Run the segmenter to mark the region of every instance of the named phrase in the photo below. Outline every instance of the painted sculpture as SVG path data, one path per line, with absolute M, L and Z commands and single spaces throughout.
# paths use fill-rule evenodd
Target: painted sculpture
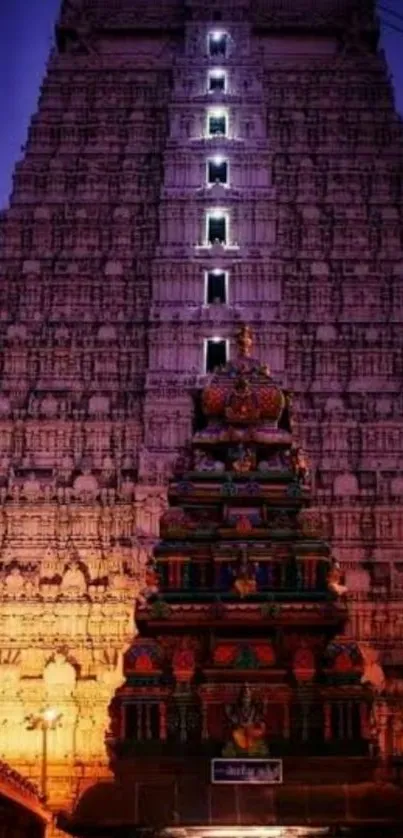
M 370 746 L 371 691 L 362 682 L 364 659 L 357 645 L 345 642 L 341 635 L 347 614 L 346 588 L 321 533 L 320 513 L 309 509 L 309 467 L 292 433 L 291 397 L 272 379 L 269 369 L 252 358 L 252 331 L 246 327 L 238 335 L 238 358 L 214 374 L 202 394 L 205 424 L 195 431 L 190 453 L 175 470 L 168 492 L 169 507 L 161 518 L 161 539 L 148 566 L 144 589 L 138 603 L 136 617 L 139 634 L 125 660 L 126 682 L 118 689 L 111 706 L 111 728 L 107 741 L 112 764 L 119 760 L 122 752 L 136 755 L 157 745 L 168 753 L 185 753 L 246 758 L 297 752 L 328 754 L 342 752 L 365 754 Z

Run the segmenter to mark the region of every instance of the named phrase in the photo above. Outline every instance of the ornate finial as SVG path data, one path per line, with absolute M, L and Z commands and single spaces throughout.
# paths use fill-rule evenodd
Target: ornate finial
M 243 357 L 250 357 L 251 353 L 254 343 L 254 338 L 252 329 L 247 325 L 242 325 L 242 326 L 237 334 L 236 342 L 237 344 L 239 355 Z

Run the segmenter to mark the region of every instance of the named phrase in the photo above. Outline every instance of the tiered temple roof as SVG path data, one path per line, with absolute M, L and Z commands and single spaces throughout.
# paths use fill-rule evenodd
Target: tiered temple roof
M 169 507 L 161 521 L 161 539 L 148 570 L 145 595 L 137 610 L 138 636 L 125 658 L 126 684 L 118 691 L 112 709 L 112 735 L 109 741 L 113 763 L 122 750 L 136 754 L 158 742 L 158 749 L 239 755 L 304 752 L 311 753 L 368 753 L 370 736 L 370 699 L 361 685 L 362 661 L 358 646 L 337 640 L 346 619 L 345 593 L 327 545 L 318 533 L 318 521 L 309 512 L 309 472 L 304 456 L 293 440 L 291 397 L 274 382 L 269 369 L 252 358 L 252 333 L 246 326 L 238 334 L 238 359 L 216 372 L 202 393 L 204 425 L 196 430 L 188 456 L 179 464 L 169 489 Z M 258 719 L 254 734 L 233 720 L 247 717 Z

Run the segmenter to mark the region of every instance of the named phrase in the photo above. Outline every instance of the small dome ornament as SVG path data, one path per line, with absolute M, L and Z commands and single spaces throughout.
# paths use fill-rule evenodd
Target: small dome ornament
M 272 437 L 276 428 L 278 437 L 278 423 L 286 405 L 286 398 L 284 393 L 275 383 L 271 376 L 269 366 L 260 364 L 252 354 L 254 343 L 253 332 L 250 326 L 242 325 L 236 336 L 236 344 L 238 351 L 238 358 L 233 362 L 229 362 L 214 374 L 202 393 L 202 408 L 205 416 L 232 427 L 231 432 L 235 440 L 233 427 L 237 427 L 239 437 L 239 427 L 255 426 L 256 442 L 261 428 L 265 440 L 269 428 Z M 211 426 L 204 435 L 204 442 L 209 436 L 217 436 L 219 426 Z M 229 430 L 224 428 L 223 433 L 228 437 Z M 244 435 L 251 435 L 245 430 Z

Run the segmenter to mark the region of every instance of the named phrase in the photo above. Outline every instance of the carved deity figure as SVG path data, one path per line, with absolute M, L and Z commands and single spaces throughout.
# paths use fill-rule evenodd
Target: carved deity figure
M 57 474 L 57 481 L 63 485 L 67 485 L 71 482 L 72 474 L 73 476 L 74 464 L 72 458 L 68 456 L 66 456 L 62 459 L 60 467 Z
M 240 376 L 236 381 L 233 389 L 229 396 L 225 412 L 226 417 L 229 422 L 239 423 L 255 421 L 260 418 L 260 410 L 256 398 L 249 385 L 247 380 Z
M 244 357 L 249 358 L 252 352 L 254 344 L 254 336 L 253 331 L 249 325 L 243 324 L 238 332 L 236 336 L 236 342 L 238 350 L 240 357 Z
M 37 597 L 39 590 L 39 580 L 35 574 L 31 574 L 26 577 L 24 585 L 24 594 L 27 599 L 31 599 Z
M 119 596 L 128 589 L 129 578 L 124 574 L 123 564 L 115 570 L 109 574 L 109 591 L 110 595 L 119 597 Z
M 194 643 L 191 638 L 185 636 L 178 645 L 174 651 L 172 661 L 173 672 L 176 678 L 177 682 L 187 682 L 191 680 L 194 674 L 196 664 Z
M 24 588 L 24 578 L 18 566 L 14 565 L 10 569 L 5 578 L 4 584 L 4 588 L 5 596 L 11 598 L 17 598 L 21 596 L 23 592 Z
M 23 493 L 28 501 L 33 501 L 38 499 L 41 493 L 41 486 L 34 472 L 30 472 L 28 476 L 27 480 L 24 481 L 23 488 Z
M 84 467 L 82 471 L 82 474 L 77 477 L 74 482 L 74 489 L 77 495 L 85 500 L 86 499 L 93 498 L 97 495 L 99 487 L 98 486 L 98 481 L 92 473 L 90 468 Z
M 363 684 L 367 684 L 371 686 L 375 693 L 379 694 L 384 691 L 386 684 L 385 674 L 379 663 L 379 654 L 377 650 L 366 644 L 359 644 L 359 648 L 364 660 L 364 672 L 361 680 Z
M 51 660 L 46 664 L 43 674 L 46 692 L 53 697 L 58 698 L 72 694 L 75 688 L 76 682 L 76 672 L 73 666 L 67 659 L 65 654 L 60 651 L 56 651 Z
M 290 453 L 291 468 L 298 480 L 304 485 L 308 483 L 310 476 L 308 461 L 302 449 L 295 446 L 292 446 Z
M 255 469 L 255 456 L 253 452 L 248 448 L 244 449 L 244 448 L 241 444 L 239 447 L 238 457 L 233 463 L 233 470 L 238 473 L 246 473 Z
M 58 409 L 58 405 L 57 401 L 53 395 L 47 394 L 42 401 L 40 406 L 40 410 L 41 414 L 47 418 L 53 418 L 57 415 Z
M 261 702 L 254 698 L 250 687 L 246 684 L 242 689 L 236 703 L 227 709 L 228 718 L 232 726 L 232 741 L 228 743 L 223 752 L 224 757 L 239 756 L 264 756 L 268 754 L 268 748 L 265 740 L 266 728 L 263 709 Z
M 115 662 L 104 662 L 102 666 L 97 673 L 97 682 L 108 691 L 114 690 L 124 682 L 123 663 L 123 653 L 120 649 Z
M 63 576 L 60 588 L 63 596 L 68 598 L 83 597 L 87 592 L 87 583 L 83 572 L 77 560 L 73 560 L 68 566 Z
M 327 577 L 327 581 L 328 589 L 334 593 L 338 597 L 345 596 L 348 592 L 347 586 L 342 583 L 343 575 L 340 566 L 337 562 L 333 562 Z
M 247 551 L 242 550 L 240 560 L 239 562 L 237 575 L 234 584 L 234 590 L 242 597 L 255 593 L 257 588 L 256 573 L 256 567 L 248 559 Z

